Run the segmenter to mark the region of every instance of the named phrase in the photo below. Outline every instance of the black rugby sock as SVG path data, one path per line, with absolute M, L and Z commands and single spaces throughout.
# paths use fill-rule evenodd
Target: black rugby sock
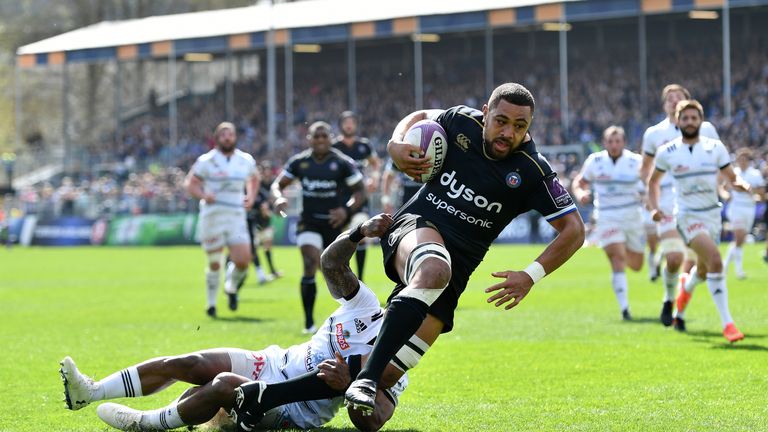
M 321 378 L 317 376 L 319 370 L 315 370 L 283 382 L 272 384 L 268 384 L 262 395 L 262 399 L 259 405 L 262 411 L 266 411 L 275 407 L 295 402 L 333 398 L 343 395 L 345 390 L 335 390 L 329 387 Z M 350 371 L 350 376 L 353 377 L 360 371 L 361 359 L 360 355 L 348 356 L 347 361 Z
M 271 250 L 269 249 L 265 249 L 265 254 L 270 271 L 271 274 L 275 274 L 276 272 L 275 268 L 273 264 Z
M 422 301 L 411 297 L 396 296 L 391 301 L 389 305 L 375 344 L 366 364 L 357 377 L 359 379 L 370 379 L 378 382 L 382 375 L 387 365 L 395 355 L 418 329 L 426 317 L 429 306 Z
M 260 260 L 258 255 L 258 251 L 255 247 L 252 249 L 252 253 L 253 263 L 256 268 L 260 268 L 261 267 Z
M 358 271 L 357 274 L 358 279 L 362 281 L 363 279 L 363 275 L 365 263 L 367 248 L 358 248 L 355 255 L 356 257 L 356 262 Z
M 314 325 L 313 314 L 313 310 L 316 297 L 316 285 L 314 277 L 302 277 L 301 282 L 301 293 L 302 301 L 305 317 L 305 328 L 308 329 Z

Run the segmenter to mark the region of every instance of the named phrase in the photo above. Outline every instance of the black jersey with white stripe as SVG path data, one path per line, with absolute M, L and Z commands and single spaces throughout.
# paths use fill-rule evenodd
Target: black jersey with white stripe
M 551 221 L 576 210 L 572 198 L 559 181 L 556 174 L 542 155 L 538 153 L 533 139 L 522 144 L 509 156 L 502 160 L 493 160 L 486 155 L 483 143 L 483 116 L 481 111 L 464 106 L 457 106 L 441 112 L 433 119 L 441 124 L 447 133 L 448 147 L 441 172 L 422 187 L 414 198 L 398 210 L 397 215 L 407 213 L 420 215 L 435 225 L 443 237 L 451 254 L 461 254 L 474 264 L 473 270 L 482 260 L 490 245 L 508 224 L 517 216 L 534 209 Z
M 303 208 L 301 218 L 328 221 L 330 210 L 344 205 L 346 198 L 343 191 L 345 187 L 353 186 L 362 180 L 362 175 L 356 167 L 354 161 L 333 148 L 320 159 L 314 157 L 311 150 L 306 150 L 294 156 L 286 163 L 283 173 L 286 177 L 300 181 L 302 188 Z

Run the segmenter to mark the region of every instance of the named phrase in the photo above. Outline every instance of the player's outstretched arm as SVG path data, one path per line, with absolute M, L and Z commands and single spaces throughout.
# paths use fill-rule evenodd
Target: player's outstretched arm
M 342 298 L 354 292 L 359 285 L 358 279 L 349 266 L 349 260 L 356 251 L 358 243 L 365 237 L 381 237 L 394 222 L 390 214 L 379 214 L 369 219 L 357 227 L 338 236 L 335 241 L 324 250 L 321 256 L 321 271 L 331 294 L 336 299 Z
M 585 237 L 584 224 L 579 213 L 575 211 L 549 222 L 558 232 L 557 237 L 548 245 L 544 251 L 529 268 L 524 271 L 508 271 L 491 273 L 493 277 L 506 279 L 502 282 L 485 289 L 486 293 L 497 292 L 488 299 L 488 303 L 495 302 L 495 306 L 498 307 L 507 303 L 505 311 L 515 307 L 529 292 L 535 282 L 531 275 L 536 269 L 530 269 L 536 265 L 541 273 L 537 276 L 537 280 L 545 275 L 553 272 L 563 264 L 583 245 Z

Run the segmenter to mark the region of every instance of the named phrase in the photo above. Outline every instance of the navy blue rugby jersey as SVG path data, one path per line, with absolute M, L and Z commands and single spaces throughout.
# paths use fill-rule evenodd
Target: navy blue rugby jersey
M 483 258 L 491 244 L 514 217 L 533 209 L 537 211 L 549 222 L 577 210 L 567 190 L 562 186 L 545 158 L 537 152 L 533 140 L 521 144 L 510 156 L 503 160 L 493 160 L 486 156 L 483 145 L 483 116 L 481 111 L 464 106 L 457 106 L 444 111 L 432 119 L 441 124 L 447 133 L 448 147 L 440 174 L 425 184 L 411 200 L 398 210 L 397 214 L 406 213 L 418 214 L 434 224 L 443 237 L 451 254 L 459 253 L 477 265 Z
M 330 210 L 344 205 L 346 200 L 343 192 L 345 187 L 353 186 L 362 180 L 362 175 L 356 167 L 354 161 L 347 157 L 337 150 L 333 149 L 321 159 L 313 158 L 311 148 L 295 155 L 286 162 L 283 173 L 286 177 L 300 181 L 302 188 L 302 201 L 303 205 L 302 218 L 307 219 L 328 220 Z
M 354 160 L 358 169 L 363 172 L 365 163 L 370 156 L 374 153 L 373 148 L 369 140 L 366 138 L 357 137 L 352 146 L 347 146 L 341 139 L 333 143 L 333 147 L 341 152 L 348 157 Z

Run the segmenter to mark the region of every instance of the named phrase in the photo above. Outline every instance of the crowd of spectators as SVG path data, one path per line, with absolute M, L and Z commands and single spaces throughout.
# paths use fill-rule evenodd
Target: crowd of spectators
M 569 129 L 566 135 L 561 114 L 557 35 L 546 32 L 511 32 L 494 36 L 494 81 L 519 81 L 531 89 L 538 101 L 531 132 L 539 145 L 581 144 L 584 152 L 550 155 L 564 178 L 573 177 L 583 155 L 598 148 L 602 129 L 616 123 L 627 130 L 630 149 L 639 150 L 644 129 L 664 118 L 658 94 L 665 84 L 677 82 L 685 86 L 705 105 L 707 118 L 715 124 L 724 142 L 733 150 L 746 145 L 755 148 L 763 162 L 768 151 L 768 52 L 762 48 L 768 38 L 763 33 L 738 41 L 732 55 L 733 115 L 728 120 L 723 113 L 722 80 L 722 58 L 716 31 L 701 35 L 683 28 L 673 44 L 663 44 L 663 38 L 652 35 L 648 57 L 648 91 L 646 103 L 642 103 L 636 43 L 636 29 L 627 28 L 596 41 L 577 32 L 569 43 L 568 94 Z M 189 201 L 180 190 L 181 177 L 198 156 L 214 146 L 212 131 L 224 118 L 226 93 L 223 82 L 209 95 L 188 95 L 178 99 L 178 144 L 169 146 L 169 126 L 166 106 L 158 106 L 124 123 L 121 136 L 87 150 L 94 161 L 117 163 L 117 176 L 103 177 L 84 169 L 79 179 L 64 179 L 58 188 L 46 184 L 20 193 L 26 205 L 39 211 L 65 213 L 73 208 L 86 208 L 96 215 L 190 209 Z M 277 168 L 305 145 L 306 130 L 311 121 L 324 120 L 335 126 L 339 113 L 349 108 L 345 44 L 325 46 L 321 54 L 293 54 L 293 124 L 286 124 L 283 70 L 278 68 L 278 140 L 269 147 L 266 141 L 266 77 L 251 78 L 234 82 L 234 122 L 238 128 L 239 147 Z M 396 122 L 414 108 L 413 43 L 407 39 L 364 44 L 357 49 L 357 104 L 362 134 L 369 137 L 377 151 L 384 157 L 386 143 Z M 483 35 L 447 35 L 439 44 L 422 44 L 424 63 L 424 108 L 442 108 L 460 104 L 480 107 L 486 99 L 484 47 Z

